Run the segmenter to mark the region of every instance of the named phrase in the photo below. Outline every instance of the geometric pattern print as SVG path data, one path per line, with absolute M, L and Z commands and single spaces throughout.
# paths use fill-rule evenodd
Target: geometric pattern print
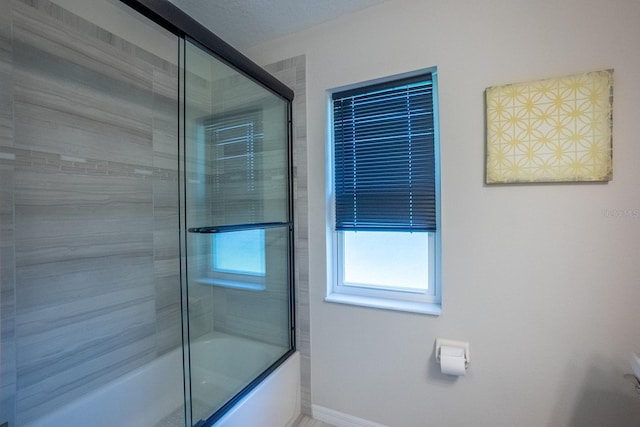
M 607 181 L 612 179 L 612 96 L 613 70 L 604 70 L 560 78 L 486 88 L 486 116 L 487 148 L 486 183 L 593 181 Z

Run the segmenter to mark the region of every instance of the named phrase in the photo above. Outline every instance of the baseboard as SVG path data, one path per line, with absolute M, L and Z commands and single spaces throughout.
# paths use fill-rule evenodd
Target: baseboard
M 312 405 L 312 414 L 313 418 L 333 425 L 337 427 L 387 427 L 387 426 L 350 415 L 327 408 L 317 405 Z
M 285 427 L 294 427 L 299 425 L 301 419 L 303 419 L 303 414 L 299 413 L 287 423 Z

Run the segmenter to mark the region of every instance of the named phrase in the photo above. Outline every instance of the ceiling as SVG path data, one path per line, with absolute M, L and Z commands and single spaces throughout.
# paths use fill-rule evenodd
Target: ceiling
M 342 15 L 351 13 L 381 3 L 387 0 L 169 0 L 174 4 L 205 26 L 218 36 L 237 49 L 241 51 L 265 41 L 299 31 L 330 20 Z

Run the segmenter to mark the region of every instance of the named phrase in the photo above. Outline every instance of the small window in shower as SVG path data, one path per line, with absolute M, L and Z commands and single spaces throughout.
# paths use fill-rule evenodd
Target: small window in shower
M 264 290 L 266 273 L 265 250 L 265 229 L 255 228 L 260 221 L 263 208 L 263 153 L 264 137 L 262 111 L 253 109 L 227 112 L 212 116 L 202 122 L 207 150 L 207 179 L 210 184 L 209 204 L 211 218 L 210 222 L 224 227 L 231 225 L 242 230 L 225 231 L 213 234 L 211 238 L 210 283 L 219 286 L 255 290 Z
M 220 286 L 254 290 L 265 290 L 266 265 L 265 260 L 265 229 L 260 229 L 247 230 L 221 233 L 212 235 L 212 284 Z
M 213 269 L 216 272 L 240 274 L 258 276 L 264 276 L 266 271 L 265 260 L 265 233 L 263 229 L 256 230 L 248 230 L 224 233 L 213 235 L 213 255 L 212 259 Z
M 203 122 L 204 135 L 207 152 L 206 176 L 209 190 L 208 199 L 212 223 L 219 225 L 249 225 L 261 222 L 261 216 L 264 209 L 263 202 L 264 188 L 263 166 L 264 158 L 264 136 L 262 110 L 249 110 L 224 112 L 210 117 Z

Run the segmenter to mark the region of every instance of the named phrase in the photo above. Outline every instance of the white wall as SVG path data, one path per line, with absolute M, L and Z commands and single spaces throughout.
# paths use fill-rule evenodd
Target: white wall
M 301 54 L 307 54 L 310 290 L 313 404 L 394 427 L 445 426 L 640 426 L 640 398 L 623 378 L 631 351 L 640 351 L 640 166 L 640 3 L 636 0 L 390 0 L 381 5 L 251 49 L 246 54 L 263 64 Z M 323 302 L 327 278 L 325 252 L 325 151 L 326 89 L 427 67 L 438 65 L 439 77 L 442 170 L 443 314 L 439 317 L 393 312 Z M 614 67 L 614 180 L 607 184 L 542 185 L 489 187 L 483 185 L 484 134 L 483 91 L 487 86 L 550 77 Z M 472 362 L 467 376 L 453 381 L 439 374 L 433 360 L 433 343 L 437 336 L 470 341 Z M 631 209 L 633 216 L 609 217 L 604 211 Z

